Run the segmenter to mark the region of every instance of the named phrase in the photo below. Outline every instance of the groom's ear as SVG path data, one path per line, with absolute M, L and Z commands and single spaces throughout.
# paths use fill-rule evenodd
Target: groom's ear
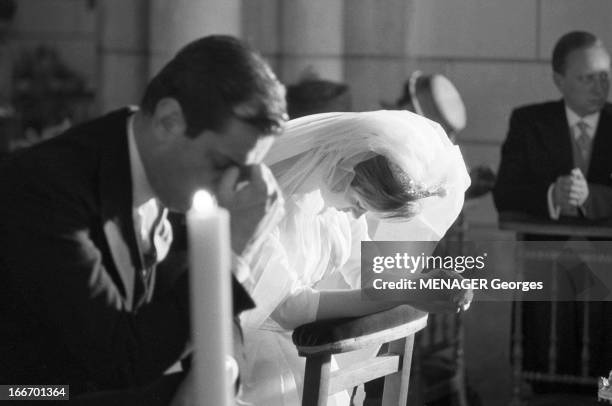
M 153 125 L 156 133 L 161 140 L 174 138 L 185 135 L 187 127 L 184 115 L 181 107 L 177 100 L 173 98 L 162 98 L 156 105 L 153 115 Z

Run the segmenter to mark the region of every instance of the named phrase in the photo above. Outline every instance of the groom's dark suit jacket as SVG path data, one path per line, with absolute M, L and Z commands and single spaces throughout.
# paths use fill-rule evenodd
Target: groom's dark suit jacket
M 503 146 L 501 160 L 494 192 L 495 203 L 498 211 L 521 211 L 548 218 L 547 197 L 548 187 L 561 175 L 568 175 L 575 166 L 573 162 L 571 133 L 568 125 L 563 101 L 556 101 L 522 107 L 513 111 L 507 138 Z M 594 138 L 592 142 L 590 165 L 586 177 L 589 184 L 589 197 L 585 203 L 586 215 L 590 218 L 604 218 L 612 216 L 612 105 L 607 103 L 602 110 Z
M 0 166 L 0 279 L 0 384 L 70 384 L 71 396 L 80 392 L 128 388 L 146 384 L 160 377 L 165 370 L 184 355 L 189 336 L 188 283 L 184 257 L 174 243 L 167 259 L 156 267 L 145 267 L 139 254 L 132 216 L 132 188 L 126 126 L 130 110 L 124 109 L 77 127 L 58 137 L 11 157 Z M 252 306 L 250 298 L 234 279 L 234 303 L 235 313 Z

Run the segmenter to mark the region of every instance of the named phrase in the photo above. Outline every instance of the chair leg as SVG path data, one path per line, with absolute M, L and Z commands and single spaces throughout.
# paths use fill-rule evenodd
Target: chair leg
M 403 355 L 402 360 L 402 369 L 396 373 L 386 376 L 383 393 L 382 406 L 405 406 L 407 402 L 411 366 L 414 341 L 414 334 L 405 338 L 389 343 L 389 352 Z
M 424 383 L 422 379 L 421 362 L 423 357 L 421 353 L 420 340 L 424 337 L 422 336 L 415 338 L 415 343 L 413 351 L 413 359 L 410 376 L 410 390 L 408 394 L 407 405 L 412 406 L 424 406 L 425 402 Z
M 469 406 L 467 395 L 467 391 L 466 384 L 464 377 L 462 377 L 457 393 L 458 403 L 459 406 Z
M 329 394 L 330 369 L 331 365 L 331 354 L 324 354 L 326 355 L 307 357 L 306 360 L 302 406 L 326 406 Z

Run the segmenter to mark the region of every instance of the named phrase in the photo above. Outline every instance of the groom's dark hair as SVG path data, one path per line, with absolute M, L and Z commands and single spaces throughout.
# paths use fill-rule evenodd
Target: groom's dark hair
M 173 98 L 180 104 L 187 124 L 187 135 L 194 137 L 206 129 L 217 131 L 222 130 L 229 118 L 236 117 L 256 126 L 264 134 L 274 133 L 286 119 L 285 90 L 263 58 L 238 39 L 228 36 L 216 35 L 202 38 L 192 42 L 180 50 L 177 54 L 148 84 L 141 105 L 145 113 L 152 114 L 160 100 L 164 98 Z

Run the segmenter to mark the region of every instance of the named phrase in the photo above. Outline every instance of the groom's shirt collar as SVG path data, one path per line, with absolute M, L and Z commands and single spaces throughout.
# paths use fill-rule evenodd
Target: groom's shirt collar
M 129 152 L 130 163 L 132 179 L 133 201 L 133 207 L 136 209 L 156 197 L 151 187 L 145 172 L 141 157 L 136 144 L 134 130 L 134 115 L 131 115 L 128 119 L 127 124 L 127 128 Z

